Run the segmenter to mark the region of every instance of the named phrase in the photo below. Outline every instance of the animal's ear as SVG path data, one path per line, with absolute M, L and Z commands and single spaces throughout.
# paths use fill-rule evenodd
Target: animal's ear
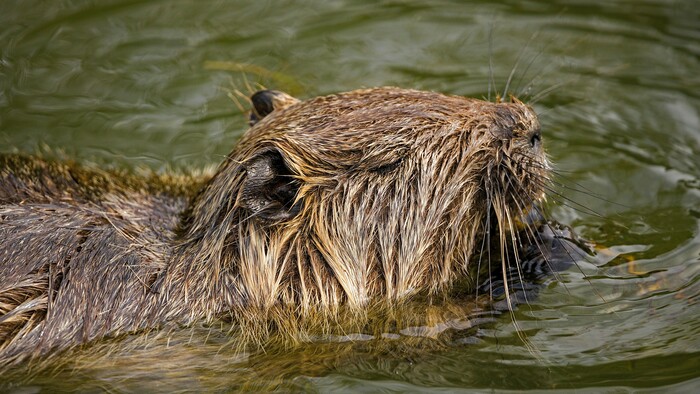
M 252 126 L 273 111 L 282 109 L 301 101 L 281 91 L 269 90 L 262 90 L 255 93 L 251 96 L 251 101 L 253 105 L 250 116 L 249 121 L 250 126 Z
M 245 178 L 241 190 L 240 205 L 249 211 L 251 217 L 255 217 L 271 222 L 278 222 L 288 220 L 296 216 L 301 208 L 301 201 L 295 203 L 300 184 L 299 180 L 295 178 L 292 172 L 286 164 L 280 152 L 276 150 L 265 150 L 244 163 L 246 171 Z

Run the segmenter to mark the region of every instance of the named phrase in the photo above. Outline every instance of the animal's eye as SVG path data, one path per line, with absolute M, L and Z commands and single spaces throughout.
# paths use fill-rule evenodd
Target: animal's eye
M 535 131 L 530 138 L 530 142 L 533 147 L 534 147 L 541 142 L 541 134 L 540 130 Z

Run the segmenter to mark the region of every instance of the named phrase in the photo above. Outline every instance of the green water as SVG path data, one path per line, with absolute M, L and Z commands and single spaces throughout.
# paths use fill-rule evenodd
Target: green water
M 107 165 L 191 168 L 217 163 L 232 147 L 245 127 L 245 118 L 228 96 L 258 83 L 306 97 L 369 86 L 392 85 L 487 98 L 491 78 L 500 92 L 516 68 L 508 90 L 533 103 L 541 118 L 544 141 L 560 175 L 562 197 L 551 196 L 553 217 L 605 248 L 595 259 L 563 273 L 515 316 L 536 352 L 529 351 L 507 316 L 476 331 L 470 343 L 429 350 L 390 345 L 382 352 L 355 345 L 318 343 L 274 354 L 244 355 L 210 352 L 203 346 L 183 364 L 171 352 L 194 351 L 192 346 L 175 346 L 151 361 L 102 369 L 60 370 L 4 387 L 8 390 L 153 391 L 193 390 L 198 391 L 273 388 L 304 391 L 427 392 L 534 390 L 693 392 L 700 386 L 700 72 L 700 9 L 694 1 L 510 1 L 502 2 L 342 1 L 254 2 L 230 1 L 3 1 L 0 6 L 0 151 L 36 152 L 46 146 L 77 158 Z M 224 70 L 214 61 L 238 67 L 238 71 Z

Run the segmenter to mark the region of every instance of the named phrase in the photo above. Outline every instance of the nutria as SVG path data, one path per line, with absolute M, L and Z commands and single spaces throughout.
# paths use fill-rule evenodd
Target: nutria
M 429 92 L 386 87 L 361 90 L 300 101 L 278 91 L 261 91 L 252 96 L 251 127 L 211 178 L 193 177 L 137 176 L 19 155 L 3 155 L 0 167 L 0 366 L 47 355 L 98 339 L 174 324 L 182 326 L 223 317 L 250 327 L 275 327 L 289 332 L 309 322 L 331 320 L 341 307 L 358 311 L 379 298 L 390 304 L 418 294 L 437 295 L 476 272 L 477 262 L 494 237 L 499 240 L 493 254 L 515 246 L 505 237 L 534 204 L 543 198 L 549 171 L 535 111 L 516 99 L 496 103 Z

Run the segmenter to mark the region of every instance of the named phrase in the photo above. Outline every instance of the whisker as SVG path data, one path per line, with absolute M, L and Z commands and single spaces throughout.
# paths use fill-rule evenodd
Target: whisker
M 490 214 L 491 208 L 490 199 L 487 193 L 487 201 L 486 226 L 486 230 L 484 238 L 483 236 L 479 255 L 479 259 L 477 265 L 476 278 L 475 283 L 477 284 L 476 289 L 476 297 L 478 297 L 480 288 L 479 283 L 479 277 L 481 270 L 481 265 L 487 238 L 489 238 L 489 245 L 490 243 Z M 489 269 L 490 267 L 490 254 L 489 256 Z
M 602 219 L 604 217 L 591 208 L 588 207 L 566 196 L 550 186 L 546 184 L 542 184 L 541 186 L 547 191 L 553 194 L 561 199 L 559 202 L 563 205 L 575 210 L 580 213 L 589 214 Z
M 520 263 L 521 259 L 517 250 L 522 248 L 522 244 L 519 238 L 519 232 L 516 232 L 514 222 L 510 210 L 506 210 L 506 214 L 512 236 L 513 248 L 514 251 L 518 276 L 521 283 L 525 283 L 523 279 L 521 264 Z M 516 198 L 515 193 L 511 192 L 510 196 L 515 206 L 519 211 L 524 218 L 524 212 L 520 205 L 520 200 Z M 504 174 L 508 179 L 507 189 L 510 185 L 510 190 L 518 189 L 513 182 L 513 177 L 506 172 Z M 537 240 L 533 238 L 532 241 L 538 248 L 543 256 L 545 256 L 545 254 Z M 524 197 L 530 199 L 529 204 L 533 204 L 532 200 L 528 197 L 527 193 L 521 193 Z M 527 300 L 527 296 L 524 292 L 525 301 L 529 306 L 529 300 Z M 525 225 L 526 229 L 530 229 L 530 225 Z M 529 234 L 525 232 L 526 235 L 529 239 Z
M 569 182 L 573 183 L 577 187 L 573 187 L 564 183 L 560 182 L 552 183 L 556 186 L 560 187 L 595 198 L 601 201 L 615 205 L 624 208 L 631 209 L 631 207 L 617 202 L 606 199 L 593 191 L 563 175 L 558 171 L 552 171 L 555 175 Z
M 593 191 L 563 175 L 558 171 L 552 170 L 535 162 L 533 157 L 525 154 L 521 156 L 534 161 L 527 164 L 528 166 L 538 169 L 551 171 L 555 176 L 570 182 L 576 186 L 575 187 L 562 182 L 558 182 L 553 179 L 547 178 L 546 183 L 543 182 L 539 179 L 538 174 L 534 173 L 531 168 L 527 168 L 522 165 L 519 169 L 525 172 L 535 181 L 539 180 L 541 183 L 537 184 L 541 186 L 546 186 L 550 185 L 558 187 L 578 193 L 624 208 L 631 209 L 629 206 L 606 199 Z M 555 189 L 547 189 L 561 196 L 564 196 L 560 193 L 553 190 Z M 518 160 L 516 160 L 506 154 L 506 157 L 515 162 Z M 578 205 L 582 205 L 571 199 L 569 201 Z
M 573 263 L 573 264 L 582 275 L 584 280 L 588 283 L 593 290 L 596 295 L 603 301 L 603 303 L 607 304 L 607 300 L 604 297 L 593 284 L 592 282 L 584 272 L 580 265 L 578 264 L 578 260 L 573 257 L 570 252 L 565 243 L 562 243 L 564 250 Z M 549 223 L 545 224 L 549 227 L 552 232 L 556 234 L 553 227 Z M 568 293 L 568 288 L 567 291 Z
M 550 260 L 547 256 L 545 249 L 543 249 L 544 245 L 544 241 L 538 232 L 530 225 L 526 223 L 525 228 L 525 232 L 529 239 L 531 239 L 538 249 L 550 273 L 554 276 L 555 280 L 563 285 L 568 295 L 571 295 L 571 292 L 563 281 L 560 274 L 555 270 Z M 556 233 L 550 224 L 546 219 L 546 215 L 542 214 L 543 219 L 545 219 L 543 224 L 549 228 L 556 237 Z M 573 264 L 578 264 L 576 259 L 570 254 L 568 249 L 563 245 L 565 251 Z M 516 199 L 516 206 L 520 211 L 521 216 L 525 218 L 525 212 L 520 204 Z M 534 209 L 540 210 L 534 205 L 534 202 L 527 196 L 525 197 L 529 199 L 528 204 Z
M 529 90 L 534 79 L 529 83 L 520 91 L 519 87 L 522 81 L 527 74 L 529 70 L 534 63 L 544 52 L 547 47 L 546 45 L 538 52 L 536 56 L 533 57 L 528 64 L 516 83 L 517 88 L 516 86 L 515 90 L 518 97 L 522 96 L 526 90 Z M 535 34 L 539 34 L 539 30 L 533 35 L 534 39 Z M 529 41 L 528 44 L 529 46 Z
M 529 49 L 530 45 L 539 33 L 539 31 L 534 32 L 526 44 L 526 45 L 521 48 L 516 59 L 516 63 L 512 68 L 506 83 L 503 93 L 503 97 L 506 97 L 510 84 L 515 73 L 516 72 L 525 50 Z M 529 64 L 528 67 L 529 69 Z
M 511 242 L 513 249 L 515 263 L 515 267 L 520 283 L 524 285 L 524 282 L 520 262 L 520 256 L 518 251 L 517 238 L 517 234 L 515 231 L 515 229 L 509 209 L 506 209 L 505 213 L 507 220 L 508 226 L 511 233 Z M 525 292 L 523 292 L 525 303 L 529 305 L 529 301 Z
M 489 48 L 489 74 L 488 91 L 488 95 L 487 97 L 488 101 L 491 101 L 491 93 L 493 88 L 495 91 L 495 86 L 493 66 L 493 32 L 494 26 L 492 22 L 489 32 L 488 40 Z
M 608 303 L 603 296 L 595 287 L 591 281 L 587 276 L 570 251 L 566 246 L 566 244 L 562 242 L 562 246 L 565 252 L 574 265 L 591 287 L 596 295 L 605 303 Z M 580 206 L 586 210 L 593 213 L 596 217 L 603 217 L 591 209 L 581 204 L 569 199 L 552 189 L 548 184 L 551 180 L 544 182 L 541 179 L 533 178 L 533 182 L 537 182 L 546 190 L 556 194 L 561 198 Z M 549 222 L 545 221 L 545 225 L 556 235 L 556 231 Z M 581 211 L 565 203 L 561 203 L 575 210 L 585 213 L 585 211 Z M 523 192 L 524 197 L 528 195 Z M 571 293 L 567 289 L 567 292 Z
M 514 306 L 510 293 L 510 289 L 507 272 L 508 272 L 507 268 L 509 259 L 508 254 L 505 253 L 506 241 L 506 231 L 503 214 L 508 215 L 507 205 L 505 203 L 505 196 L 501 189 L 499 194 L 500 200 L 496 211 L 499 224 L 500 247 L 503 273 L 502 274 L 504 283 L 505 297 L 512 323 L 519 338 L 531 354 L 537 354 L 536 350 L 524 333 L 515 315 Z
M 573 77 L 563 81 L 555 84 L 541 91 L 532 97 L 528 102 L 528 104 L 533 105 L 542 99 L 546 98 L 549 94 L 564 86 L 574 82 L 577 78 Z

